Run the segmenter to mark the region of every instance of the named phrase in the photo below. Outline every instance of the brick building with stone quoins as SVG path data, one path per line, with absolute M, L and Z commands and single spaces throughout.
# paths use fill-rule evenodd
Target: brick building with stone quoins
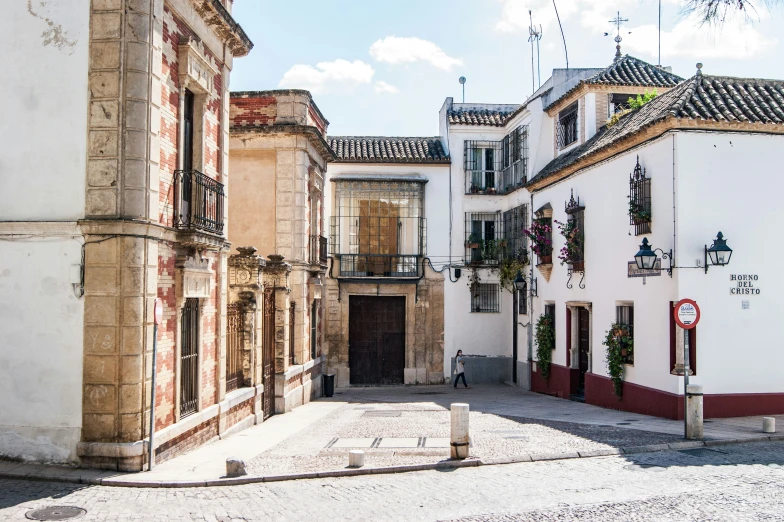
M 11 362 L 0 371 L 0 377 L 18 391 L 3 394 L 8 407 L 0 417 L 0 456 L 122 470 L 141 470 L 146 464 L 151 392 L 154 299 L 163 300 L 163 321 L 158 330 L 154 450 L 158 462 L 254 423 L 261 412 L 261 389 L 252 378 L 239 381 L 227 366 L 227 332 L 229 76 L 234 58 L 247 55 L 253 45 L 231 14 L 231 0 L 75 0 L 66 9 L 42 4 L 28 11 L 13 8 L 21 59 L 38 69 L 50 69 L 57 81 L 33 84 L 47 111 L 46 131 L 40 138 L 36 104 L 19 108 L 20 151 L 3 151 L 3 163 L 29 151 L 30 144 L 46 140 L 47 153 L 36 152 L 15 175 L 0 207 L 0 234 L 11 241 L 0 243 L 0 252 L 13 285 L 0 294 L 3 308 L 16 302 L 21 314 L 3 315 L 0 358 Z M 63 38 L 42 44 L 39 36 L 45 23 L 58 23 Z M 26 316 L 45 318 L 45 333 Z M 34 200 L 22 201 L 25 193 L 34 194 Z
M 249 349 L 257 352 L 266 400 L 273 411 L 265 408 L 264 414 L 288 412 L 322 394 L 322 376 L 325 367 L 324 332 L 325 319 L 324 290 L 327 261 L 327 244 L 324 208 L 324 182 L 327 163 L 336 158 L 325 139 L 328 123 L 307 91 L 295 90 L 232 92 L 230 112 L 230 156 L 232 176 L 230 220 L 233 224 L 228 238 L 240 253 L 230 257 L 230 306 L 256 310 L 248 316 L 258 330 Z M 252 288 L 247 287 L 246 271 L 238 265 L 256 250 L 268 258 L 261 277 Z

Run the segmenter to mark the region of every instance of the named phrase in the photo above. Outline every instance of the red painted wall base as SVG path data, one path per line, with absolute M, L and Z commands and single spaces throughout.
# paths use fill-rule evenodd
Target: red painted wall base
M 683 396 L 627 382 L 623 386 L 623 393 L 620 399 L 615 395 L 612 382 L 609 378 L 588 372 L 585 377 L 585 403 L 607 408 L 678 420 L 683 420 Z M 704 399 L 704 418 L 719 418 L 784 414 L 784 393 L 766 393 L 762 394 L 705 394 Z M 578 371 L 552 364 L 549 380 L 545 381 L 539 372 L 532 372 L 531 379 L 532 391 L 567 399 L 576 389 L 579 376 Z

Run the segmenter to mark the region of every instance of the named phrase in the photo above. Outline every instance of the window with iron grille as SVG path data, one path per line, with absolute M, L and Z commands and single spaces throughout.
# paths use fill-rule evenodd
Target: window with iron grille
M 464 141 L 465 194 L 506 194 L 524 185 L 527 179 L 528 147 L 528 125 L 521 125 L 509 133 L 500 141 L 474 140 Z
M 645 176 L 645 170 L 641 167 L 638 156 L 634 170 L 630 175 L 629 211 L 630 221 L 630 225 L 635 226 L 635 235 L 647 234 L 651 232 L 651 223 L 652 219 L 651 204 L 651 179 Z
M 199 326 L 200 314 L 199 300 L 195 298 L 187 298 L 181 312 L 180 349 L 180 418 L 186 417 L 198 411 L 198 407 L 199 343 Z
M 226 362 L 226 392 L 233 391 L 244 385 L 243 360 L 244 315 L 242 306 L 238 303 L 227 304 L 227 339 Z
M 563 149 L 576 142 L 578 138 L 578 103 L 576 102 L 559 113 L 557 127 L 557 145 L 559 149 Z
M 552 318 L 552 322 L 554 327 L 555 327 L 555 321 L 556 317 L 555 310 L 555 304 L 545 304 L 544 316 L 545 315 L 546 315 Z
M 295 350 L 296 350 L 295 334 L 296 330 L 295 325 L 295 302 L 292 301 L 290 304 L 289 313 L 289 364 L 293 366 L 296 364 Z
M 507 243 L 504 237 L 502 214 L 498 213 L 465 213 L 465 234 L 466 262 L 483 265 L 496 265 L 503 256 Z
M 633 305 L 625 305 L 616 305 L 616 321 L 618 324 L 627 326 L 632 339 L 634 338 L 634 309 Z M 625 358 L 625 364 L 634 364 L 634 349 Z
M 355 277 L 413 277 L 417 275 L 418 259 L 426 254 L 426 223 L 423 210 L 424 184 L 417 182 L 337 181 L 336 186 L 336 215 L 332 216 L 331 233 L 331 251 L 340 259 L 340 276 Z
M 315 359 L 317 356 L 317 351 L 318 341 L 317 337 L 318 333 L 318 308 L 319 300 L 313 300 L 311 308 L 310 321 L 310 325 L 311 359 Z
M 478 313 L 491 313 L 500 311 L 500 284 L 479 284 L 472 288 L 471 312 Z
M 507 259 L 513 259 L 523 261 L 527 260 L 527 237 L 522 231 L 527 227 L 528 211 L 527 205 L 521 205 L 503 213 L 503 228 L 506 245 L 504 249 L 504 257 Z

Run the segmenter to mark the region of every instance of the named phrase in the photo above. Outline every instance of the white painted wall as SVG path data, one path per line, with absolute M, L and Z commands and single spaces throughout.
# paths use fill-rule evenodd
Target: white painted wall
M 0 411 L 0 456 L 51 462 L 74 462 L 81 429 L 83 329 L 83 301 L 76 297 L 71 281 L 81 260 L 81 238 L 59 237 L 14 241 L 0 240 L 0 333 L 0 395 L 3 399 Z
M 780 262 L 784 249 L 781 245 L 782 194 L 784 181 L 781 176 L 781 151 L 784 147 L 784 137 L 758 134 L 679 132 L 676 141 L 678 219 L 677 242 L 678 265 L 695 266 L 697 260 L 703 260 L 704 245 L 710 246 L 718 231 L 722 231 L 733 252 L 729 265 L 722 267 L 710 267 L 707 274 L 701 269 L 678 269 L 678 297 L 695 299 L 701 309 L 701 319 L 697 329 L 697 375 L 689 382 L 703 385 L 705 394 L 784 392 L 782 373 L 784 365 L 784 334 L 781 328 L 781 297 L 784 293 Z M 760 278 L 752 284 L 761 291 L 758 295 L 730 295 L 730 288 L 738 285 L 731 280 L 731 274 L 753 274 Z M 742 309 L 742 301 L 748 301 L 749 309 Z
M 635 364 L 626 368 L 625 381 L 673 392 L 677 391 L 678 378 L 669 374 L 669 323 L 667 308 L 669 301 L 676 298 L 676 281 L 665 275 L 647 278 L 645 286 L 640 278 L 627 278 L 627 264 L 638 250 L 644 236 L 655 246 L 668 250 L 672 244 L 673 221 L 672 216 L 672 136 L 665 136 L 642 148 L 625 153 L 534 194 L 534 207 L 538 208 L 549 202 L 553 208 L 553 219 L 564 222 L 568 219 L 564 209 L 572 190 L 585 208 L 585 289 L 579 289 L 579 273 L 572 278 L 572 289 L 567 289 L 567 265 L 561 266 L 557 255 L 564 243 L 555 223 L 553 234 L 554 265 L 549 283 L 535 268 L 535 275 L 538 279 L 539 298 L 535 300 L 534 322 L 543 312 L 545 303 L 552 302 L 556 304 L 556 349 L 553 355 L 553 363 L 566 365 L 566 301 L 592 302 L 592 372 L 606 376 L 605 348 L 601 343 L 615 316 L 616 301 L 632 301 L 635 308 Z M 628 215 L 629 174 L 634 170 L 637 153 L 651 180 L 653 221 L 651 234 L 635 237 Z
M 71 283 L 81 261 L 81 235 L 74 221 L 84 217 L 87 144 L 89 0 L 74 0 L 67 2 L 6 2 L 0 21 L 0 68 L 0 95 L 5 101 L 3 121 L 8 124 L 0 126 L 0 257 L 0 379 L 0 456 L 55 462 L 75 462 L 81 427 L 83 329 L 83 301 L 76 297 Z M 8 221 L 59 222 L 14 224 Z
M 5 2 L 0 20 L 0 65 L 0 96 L 4 101 L 4 125 L 0 125 L 0 205 L 0 220 L 75 220 L 84 216 L 88 99 L 88 74 L 89 0 L 72 0 L 67 2 Z

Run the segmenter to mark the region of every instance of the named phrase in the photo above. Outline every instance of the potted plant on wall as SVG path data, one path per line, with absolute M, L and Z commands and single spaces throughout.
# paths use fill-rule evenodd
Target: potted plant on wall
M 542 220 L 537 219 L 532 222 L 530 229 L 523 230 L 523 233 L 531 240 L 531 249 L 537 256 L 538 264 L 552 264 L 552 240 L 550 239 L 551 227 Z
M 552 352 L 555 348 L 555 332 L 553 319 L 550 315 L 542 314 L 537 321 L 535 334 L 537 345 L 537 355 L 539 371 L 544 379 L 548 381 L 550 374 L 550 369 L 552 358 Z
M 567 264 L 571 265 L 574 271 L 584 271 L 583 251 L 584 247 L 584 237 L 581 230 L 577 226 L 575 220 L 568 220 L 566 223 L 555 221 L 559 228 L 559 232 L 565 238 L 565 244 L 561 249 L 558 256 L 562 265 Z
M 651 221 L 651 210 L 644 205 L 637 202 L 630 198 L 629 203 L 629 214 L 632 218 L 635 224 L 647 223 Z
M 476 233 L 471 233 L 466 241 L 466 247 L 471 248 L 479 248 L 480 244 L 482 240 L 480 235 Z
M 629 364 L 633 359 L 633 338 L 631 330 L 629 326 L 621 323 L 613 323 L 609 331 L 607 331 L 603 344 L 607 347 L 606 359 L 608 372 L 613 383 L 615 396 L 620 400 L 622 396 L 623 386 L 623 382 L 624 364 Z

